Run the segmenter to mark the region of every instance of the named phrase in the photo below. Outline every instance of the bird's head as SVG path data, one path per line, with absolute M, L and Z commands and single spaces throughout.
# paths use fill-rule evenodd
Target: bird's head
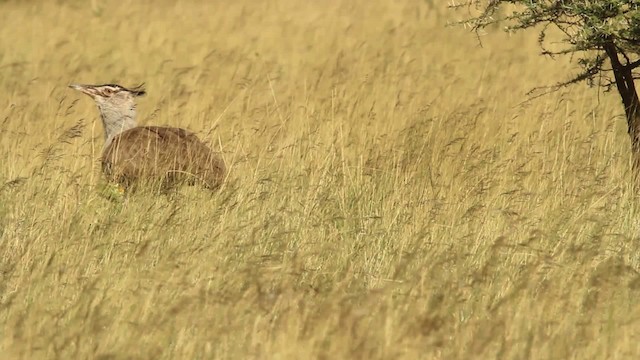
M 105 132 L 105 146 L 107 146 L 112 138 L 119 133 L 137 126 L 136 119 L 136 107 L 135 98 L 144 95 L 145 91 L 142 85 L 129 89 L 114 84 L 96 85 L 73 84 L 68 87 L 79 91 L 93 98 L 100 112 Z
M 72 84 L 68 87 L 79 91 L 93 98 L 94 100 L 100 108 L 107 107 L 123 107 L 130 106 L 135 103 L 135 97 L 144 96 L 146 93 L 142 85 L 129 89 L 119 85 L 114 84 L 94 85 Z

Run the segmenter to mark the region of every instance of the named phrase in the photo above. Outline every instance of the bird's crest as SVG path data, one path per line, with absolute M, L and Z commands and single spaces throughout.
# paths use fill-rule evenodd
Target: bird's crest
M 99 96 L 105 98 L 107 98 L 121 92 L 126 92 L 130 94 L 135 97 L 143 96 L 147 93 L 144 87 L 144 83 L 143 83 L 131 88 L 126 88 L 120 85 L 116 84 L 89 85 L 75 84 L 70 85 L 71 88 L 81 91 L 86 94 L 92 96 Z

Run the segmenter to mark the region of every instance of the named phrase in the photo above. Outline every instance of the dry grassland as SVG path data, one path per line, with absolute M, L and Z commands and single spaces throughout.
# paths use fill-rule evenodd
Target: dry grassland
M 640 269 L 638 199 L 629 186 L 629 144 L 618 96 L 579 85 L 526 102 L 528 90 L 567 78 L 573 69 L 566 59 L 540 58 L 535 33 L 508 36 L 496 29 L 479 46 L 475 36 L 458 27 L 446 28 L 445 23 L 465 15 L 445 10 L 445 1 L 330 0 L 326 1 L 59 1 L 0 1 L 0 357 L 4 359 L 348 359 L 587 359 L 631 359 L 640 357 Z M 65 87 L 72 82 L 146 84 L 149 94 L 138 103 L 140 123 L 188 127 L 223 153 L 231 173 L 219 193 L 186 187 L 169 196 L 138 192 L 122 202 L 106 199 L 98 162 L 103 140 L 97 110 L 89 99 Z

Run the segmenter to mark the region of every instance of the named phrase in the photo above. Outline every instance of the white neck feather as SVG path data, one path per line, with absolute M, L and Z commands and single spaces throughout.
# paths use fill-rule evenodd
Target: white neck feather
M 104 148 L 108 146 L 115 136 L 129 129 L 136 127 L 137 123 L 135 119 L 136 113 L 135 104 L 127 104 L 128 106 L 113 106 L 110 104 L 98 104 L 104 129 L 105 143 Z

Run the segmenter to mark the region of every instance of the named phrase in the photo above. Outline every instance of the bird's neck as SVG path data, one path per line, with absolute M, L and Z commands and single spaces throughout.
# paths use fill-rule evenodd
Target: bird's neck
M 105 143 L 104 147 L 106 148 L 117 135 L 127 130 L 137 126 L 135 106 L 118 109 L 107 107 L 103 107 L 99 106 L 102 121 L 104 129 Z

